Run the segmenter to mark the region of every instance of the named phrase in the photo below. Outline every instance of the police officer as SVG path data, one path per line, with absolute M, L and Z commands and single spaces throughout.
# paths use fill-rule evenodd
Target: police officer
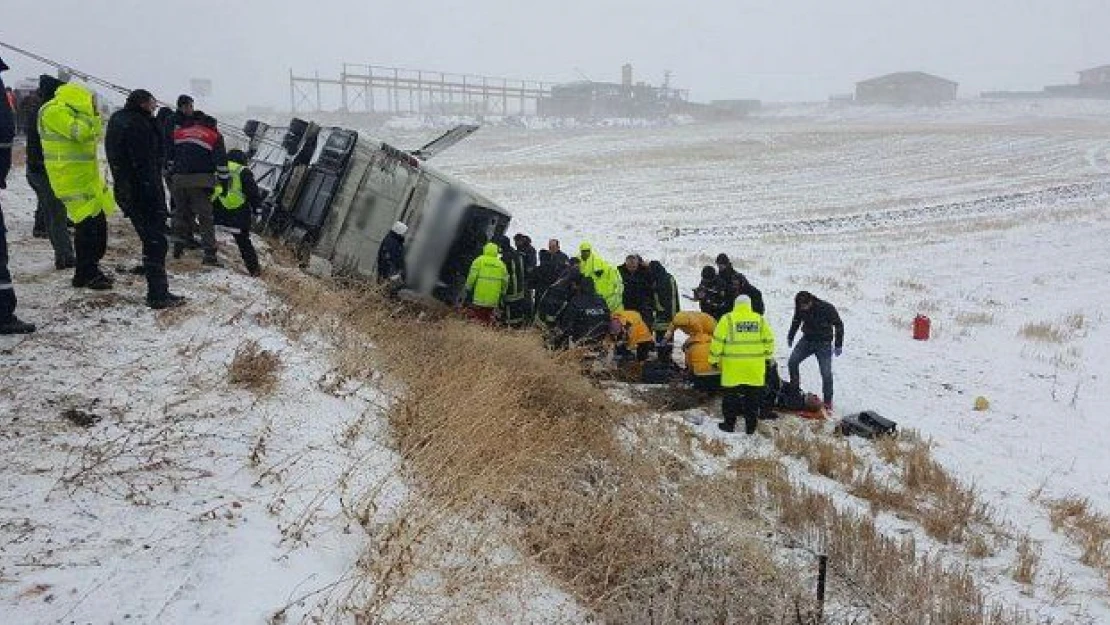
M 766 377 L 766 362 L 773 357 L 774 339 L 771 328 L 761 315 L 753 311 L 750 298 L 742 295 L 737 297 L 732 311 L 724 314 L 716 325 L 710 349 L 709 363 L 718 367 L 721 372 L 721 384 L 724 394 L 722 405 L 724 420 L 718 427 L 724 432 L 734 432 L 738 416 L 744 416 L 746 434 L 755 434 Z
M 253 215 L 261 206 L 263 198 L 252 172 L 247 166 L 248 162 L 247 154 L 241 150 L 233 149 L 228 152 L 228 167 L 230 179 L 227 194 L 222 194 L 219 190 L 213 191 L 213 220 L 215 224 L 231 229 L 242 259 L 250 276 L 257 277 L 261 275 L 259 259 L 250 237 Z
M 74 245 L 76 254 L 76 267 L 72 285 L 96 290 L 112 289 L 114 283 L 99 267 L 107 246 L 107 215 L 115 211 L 116 206 L 112 192 L 104 181 L 98 161 L 97 146 L 103 132 L 102 120 L 92 92 L 78 84 L 68 83 L 58 87 L 54 97 L 39 110 L 38 126 L 49 183 L 57 198 L 65 205 L 68 217 L 75 225 Z

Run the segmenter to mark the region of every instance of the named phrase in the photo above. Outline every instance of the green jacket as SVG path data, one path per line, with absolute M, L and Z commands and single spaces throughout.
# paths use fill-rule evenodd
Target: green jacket
M 475 259 L 470 267 L 466 284 L 467 293 L 471 294 L 473 305 L 491 308 L 499 307 L 510 283 L 506 266 L 498 256 L 499 250 L 497 245 L 491 242 L 483 246 L 483 254 Z

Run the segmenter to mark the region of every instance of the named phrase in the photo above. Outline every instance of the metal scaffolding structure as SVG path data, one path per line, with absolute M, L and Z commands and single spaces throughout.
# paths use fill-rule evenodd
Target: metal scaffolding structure
M 290 70 L 290 103 L 292 112 L 304 111 L 321 112 L 327 110 L 344 112 L 482 115 L 536 115 L 540 100 L 550 97 L 552 83 L 465 74 L 458 74 L 372 65 L 344 63 L 338 78 L 321 78 L 318 71 L 311 77 L 296 75 Z

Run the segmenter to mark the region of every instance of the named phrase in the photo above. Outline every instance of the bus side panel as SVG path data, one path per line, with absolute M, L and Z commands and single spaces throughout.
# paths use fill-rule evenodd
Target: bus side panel
M 400 215 L 407 194 L 418 176 L 418 172 L 393 159 L 388 158 L 379 152 L 372 159 L 353 198 L 335 243 L 331 259 L 335 270 L 370 277 L 375 276 L 377 256 L 381 242 Z

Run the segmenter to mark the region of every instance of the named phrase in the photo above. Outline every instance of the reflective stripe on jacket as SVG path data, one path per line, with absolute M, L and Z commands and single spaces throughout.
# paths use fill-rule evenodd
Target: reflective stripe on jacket
M 246 202 L 246 196 L 243 188 L 242 175 L 245 166 L 235 162 L 229 162 L 228 166 L 230 174 L 230 181 L 228 193 L 222 197 L 222 191 L 219 187 L 213 192 L 212 201 L 218 201 L 226 210 L 235 210 L 241 208 Z
M 97 143 L 103 132 L 101 119 L 94 106 L 92 93 L 78 84 L 68 83 L 59 87 L 54 97 L 39 110 L 38 127 L 40 133 L 45 167 L 51 187 L 57 197 L 66 207 L 69 219 L 77 223 L 101 213 L 111 214 L 115 209 L 114 197 L 102 174 L 97 157 Z
M 500 306 L 502 299 L 508 288 L 509 278 L 505 265 L 498 256 L 499 249 L 497 245 L 491 242 L 486 244 L 483 249 L 483 254 L 475 259 L 470 267 L 466 284 L 466 290 L 472 294 L 472 303 L 477 306 L 493 308 Z
M 738 302 L 732 311 L 722 316 L 715 329 L 709 355 L 709 363 L 717 365 L 721 372 L 721 387 L 728 388 L 741 385 L 762 387 L 765 383 L 766 375 L 766 361 L 773 356 L 774 346 L 774 337 L 769 325 L 762 316 L 752 310 L 750 302 Z

